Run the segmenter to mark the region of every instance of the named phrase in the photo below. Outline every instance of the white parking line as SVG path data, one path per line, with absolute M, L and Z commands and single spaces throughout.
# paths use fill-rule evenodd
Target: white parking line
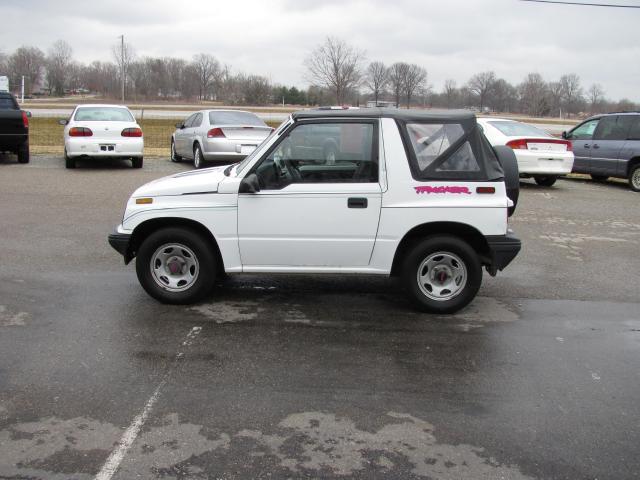
M 141 413 L 135 417 L 133 421 L 122 436 L 117 446 L 109 456 L 99 472 L 94 478 L 97 480 L 110 480 L 116 472 L 128 451 L 138 436 L 160 395 L 162 389 L 165 385 L 180 359 L 184 357 L 184 352 L 178 352 L 171 367 L 167 371 L 149 399 L 146 403 Z M 188 347 L 192 343 L 195 338 L 201 331 L 202 327 L 195 326 L 191 329 L 181 346 Z

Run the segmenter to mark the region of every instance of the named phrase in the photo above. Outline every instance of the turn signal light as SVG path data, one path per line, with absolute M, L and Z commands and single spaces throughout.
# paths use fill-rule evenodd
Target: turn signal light
M 93 132 L 89 128 L 83 127 L 74 127 L 69 130 L 69 136 L 74 137 L 89 137 L 93 136 Z
M 122 130 L 121 135 L 123 137 L 142 137 L 143 133 L 141 129 L 139 128 L 126 128 Z
M 153 203 L 153 198 L 137 198 L 136 200 L 136 204 L 149 204 Z
M 208 131 L 207 136 L 209 138 L 226 138 L 221 128 L 217 127 Z

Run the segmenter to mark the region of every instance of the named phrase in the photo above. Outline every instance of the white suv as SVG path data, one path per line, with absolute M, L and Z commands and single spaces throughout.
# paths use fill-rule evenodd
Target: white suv
M 417 306 L 427 312 L 451 313 L 467 305 L 475 296 L 481 284 L 483 265 L 492 276 L 511 262 L 522 246 L 508 229 L 507 221 L 517 202 L 518 174 L 514 152 L 507 147 L 491 148 L 471 112 L 368 109 L 364 110 L 305 111 L 293 114 L 246 159 L 234 165 L 181 173 L 149 183 L 137 189 L 128 201 L 122 224 L 109 237 L 110 244 L 123 255 L 126 263 L 137 256 L 136 269 L 140 283 L 149 294 L 162 302 L 180 304 L 196 302 L 212 292 L 217 274 L 225 273 L 320 273 L 398 275 Z

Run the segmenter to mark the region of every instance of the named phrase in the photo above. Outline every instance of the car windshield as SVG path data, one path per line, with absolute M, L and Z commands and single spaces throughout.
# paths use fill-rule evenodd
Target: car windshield
M 514 121 L 488 121 L 489 124 L 497 129 L 506 136 L 513 137 L 521 137 L 531 136 L 538 137 L 550 137 L 549 133 L 530 125 Z
M 16 107 L 12 98 L 4 96 L 0 97 L 0 109 L 16 109 Z
M 248 125 L 265 127 L 266 125 L 262 120 L 253 113 L 236 111 L 211 111 L 209 114 L 209 121 L 211 125 Z
M 133 122 L 134 120 L 131 114 L 127 109 L 115 107 L 85 107 L 81 108 L 78 108 L 73 119 L 76 121 L 103 121 L 126 122 Z

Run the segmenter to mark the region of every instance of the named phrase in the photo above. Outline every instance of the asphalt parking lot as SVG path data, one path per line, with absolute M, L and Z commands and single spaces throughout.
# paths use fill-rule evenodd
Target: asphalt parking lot
M 0 156 L 0 479 L 130 479 L 134 478 L 219 479 L 254 478 L 625 479 L 640 478 L 640 255 L 640 197 L 621 183 L 598 184 L 578 179 L 561 180 L 551 189 L 523 181 L 520 204 L 511 224 L 523 241 L 523 253 L 497 278 L 486 277 L 480 295 L 466 310 L 448 318 L 415 313 L 392 281 L 380 278 L 358 277 L 259 276 L 231 277 L 207 303 L 190 307 L 162 306 L 143 293 L 132 267 L 107 245 L 106 236 L 120 220 L 127 197 L 140 184 L 191 166 L 171 164 L 167 159 L 146 159 L 143 170 L 133 170 L 128 163 L 80 162 L 76 170 L 64 170 L 62 158 L 36 155 L 28 165 L 17 165 L 13 157 Z

